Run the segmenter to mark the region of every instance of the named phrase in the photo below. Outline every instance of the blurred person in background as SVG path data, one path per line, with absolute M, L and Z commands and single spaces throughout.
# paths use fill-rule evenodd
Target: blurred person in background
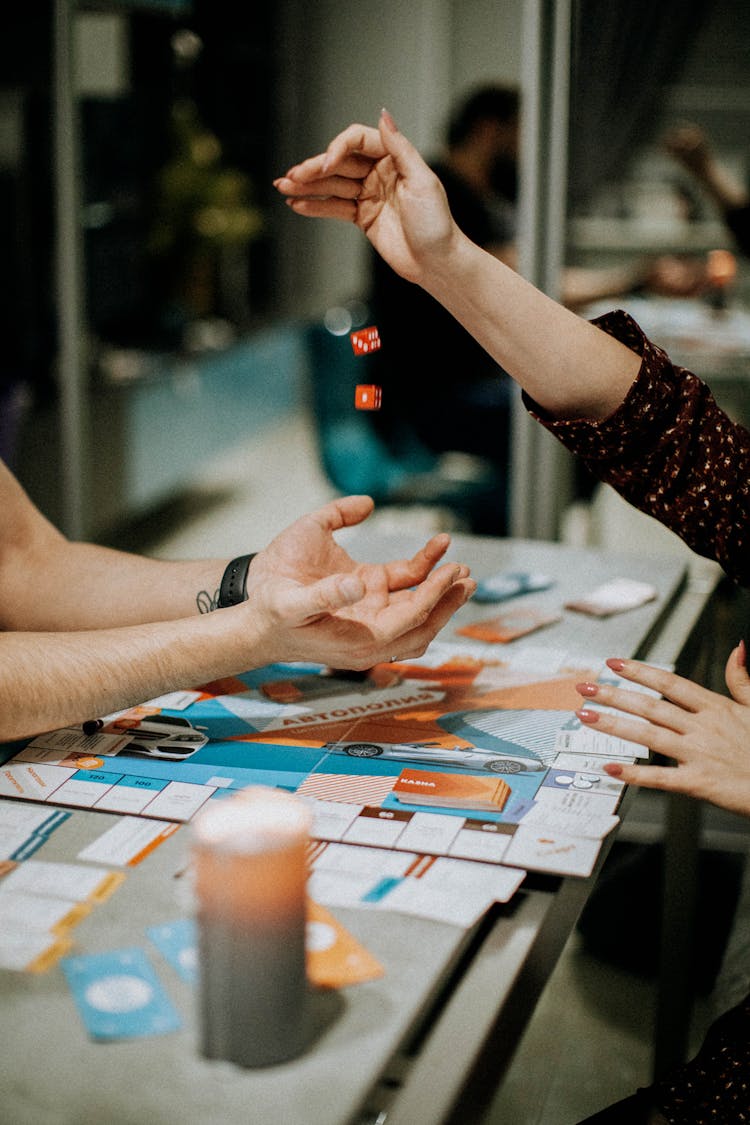
M 750 192 L 714 153 L 707 135 L 697 124 L 682 124 L 668 131 L 663 139 L 664 149 L 685 168 L 717 207 L 724 221 L 734 238 L 738 249 L 746 256 L 750 256 Z

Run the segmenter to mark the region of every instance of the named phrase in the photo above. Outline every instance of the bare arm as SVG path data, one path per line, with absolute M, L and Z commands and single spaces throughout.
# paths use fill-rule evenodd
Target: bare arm
M 337 575 L 307 588 L 284 582 L 272 583 L 242 604 L 207 615 L 166 622 L 104 630 L 48 633 L 0 633 L 0 742 L 71 724 L 142 702 L 157 695 L 279 661 L 316 661 L 339 667 L 363 669 L 394 658 L 405 659 L 419 655 L 472 591 L 474 585 L 460 580 L 461 568 L 447 564 L 413 591 L 403 591 L 396 599 L 389 594 L 382 566 L 361 567 L 356 575 Z
M 449 310 L 511 376 L 550 414 L 561 417 L 607 418 L 622 401 L 639 370 L 640 360 L 627 348 L 538 291 L 505 264 L 471 242 L 452 221 L 442 185 L 384 111 L 378 129 L 352 125 L 330 143 L 327 152 L 306 160 L 275 182 L 295 212 L 315 217 L 330 217 L 356 223 L 387 262 L 404 277 L 419 284 Z
M 5 466 L 0 461 L 0 629 L 13 630 L 96 629 L 184 617 L 208 608 L 216 593 L 227 560 L 216 559 L 191 562 L 165 562 L 89 544 L 70 542 L 43 517 Z
M 411 558 L 376 564 L 356 563 L 336 541 L 334 532 L 365 520 L 374 506 L 368 497 L 348 497 L 333 502 L 295 522 L 257 555 L 248 574 L 247 602 L 203 616 L 195 611 L 192 586 L 200 566 L 163 564 L 173 584 L 186 572 L 191 582 L 184 615 L 145 623 L 98 627 L 83 624 L 85 594 L 75 589 L 76 576 L 71 577 L 71 599 L 58 605 L 59 575 L 54 575 L 52 587 L 43 586 L 44 567 L 35 570 L 36 554 L 44 541 L 52 553 L 66 548 L 21 492 L 19 523 L 28 531 L 35 549 L 29 550 L 21 535 L 10 551 L 2 550 L 0 601 L 24 579 L 34 588 L 40 609 L 25 611 L 27 617 L 59 617 L 66 605 L 72 618 L 58 627 L 25 625 L 0 632 L 0 742 L 87 720 L 170 691 L 274 662 L 311 661 L 343 668 L 364 669 L 386 660 L 418 656 L 475 588 L 464 565 L 451 563 L 437 567 L 450 542 L 448 535 L 435 536 Z M 78 570 L 77 580 L 95 575 L 102 583 L 97 598 L 106 609 L 106 590 L 117 587 L 123 566 L 130 567 L 127 579 L 130 597 L 137 597 L 153 572 L 149 565 L 141 570 L 137 558 L 114 552 L 102 555 L 92 548 L 97 567 Z M 144 590 L 142 604 L 157 605 L 153 590 Z M 20 579 L 12 575 L 14 561 L 27 566 Z M 79 555 L 71 544 L 71 558 Z
M 640 360 L 623 345 L 540 292 L 513 271 L 484 252 L 458 232 L 452 250 L 432 264 L 423 286 L 454 315 L 492 356 L 548 414 L 558 417 L 605 418 L 621 404 L 640 367 Z
M 263 638 L 250 620 L 243 629 L 238 619 L 242 606 L 201 617 L 197 616 L 172 622 L 73 632 L 10 632 L 0 634 L 0 741 L 6 741 L 81 722 L 142 702 L 159 694 L 237 672 L 245 662 L 251 667 Z

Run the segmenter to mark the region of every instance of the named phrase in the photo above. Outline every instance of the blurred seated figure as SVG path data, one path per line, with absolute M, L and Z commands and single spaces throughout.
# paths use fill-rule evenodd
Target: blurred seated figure
M 739 182 L 728 168 L 718 160 L 704 131 L 696 124 L 682 124 L 668 131 L 663 140 L 666 151 L 682 164 L 717 206 L 740 251 L 750 257 L 750 192 Z

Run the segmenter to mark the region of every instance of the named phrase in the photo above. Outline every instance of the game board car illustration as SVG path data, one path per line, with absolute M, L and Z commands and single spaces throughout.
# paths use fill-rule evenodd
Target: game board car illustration
M 345 754 L 352 757 L 372 758 L 461 767 L 471 769 L 484 769 L 497 773 L 515 774 L 527 770 L 539 770 L 545 768 L 538 760 L 523 755 L 505 754 L 501 756 L 495 752 L 475 747 L 447 747 L 432 743 L 394 744 L 366 742 L 340 742 L 327 744 L 322 748 L 329 752 Z
M 513 709 L 474 709 L 443 714 L 437 720 L 438 725 L 446 732 L 472 743 L 480 743 L 489 748 L 486 752 L 499 756 L 519 757 L 537 764 L 527 765 L 527 769 L 541 769 L 551 764 L 556 755 L 556 739 L 560 730 L 569 729 L 572 715 L 568 711 L 552 709 L 537 710 Z
M 132 727 L 130 741 L 118 752 L 122 754 L 176 760 L 184 760 L 206 745 L 208 738 L 202 729 L 195 728 L 184 718 L 157 714 L 141 720 L 136 727 Z M 118 724 L 114 723 L 112 728 L 117 729 Z

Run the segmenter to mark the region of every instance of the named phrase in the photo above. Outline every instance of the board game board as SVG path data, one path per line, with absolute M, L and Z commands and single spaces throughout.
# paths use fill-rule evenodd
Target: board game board
M 271 666 L 150 703 L 107 719 L 101 731 L 88 736 L 74 727 L 44 735 L 11 752 L 0 772 L 0 796 L 187 823 L 206 802 L 253 783 L 282 787 L 314 802 L 314 837 L 319 840 L 470 859 L 567 874 L 587 875 L 593 869 L 603 838 L 615 825 L 623 785 L 602 772 L 603 763 L 614 758 L 631 760 L 648 752 L 582 726 L 572 712 L 581 702 L 574 685 L 584 680 L 617 680 L 609 669 L 576 654 L 539 647 L 491 657 L 485 644 L 435 642 L 424 657 L 409 664 L 378 665 L 365 676 L 334 672 L 316 665 Z M 155 714 L 176 716 L 209 739 L 179 760 L 133 752 L 131 739 L 142 721 Z M 444 796 L 456 790 L 456 774 L 504 782 L 498 808 L 451 807 Z M 395 790 L 402 775 L 420 776 L 438 796 L 424 805 Z

